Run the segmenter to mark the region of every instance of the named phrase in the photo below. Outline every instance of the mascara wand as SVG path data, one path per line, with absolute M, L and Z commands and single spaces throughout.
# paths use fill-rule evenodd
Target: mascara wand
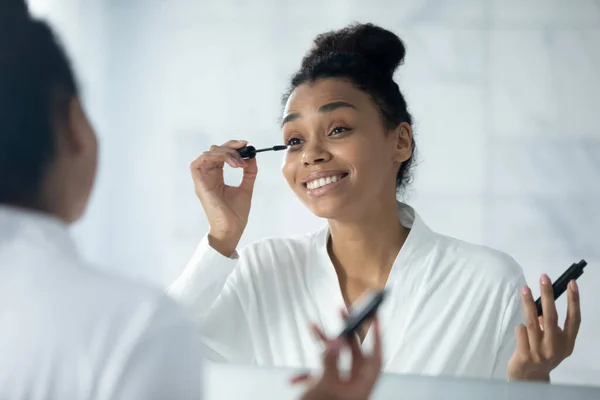
M 253 146 L 248 146 L 238 149 L 237 150 L 242 158 L 243 159 L 250 159 L 256 157 L 257 153 L 269 151 L 277 151 L 286 150 L 288 146 L 286 145 L 277 145 L 272 147 L 260 149 L 257 149 Z

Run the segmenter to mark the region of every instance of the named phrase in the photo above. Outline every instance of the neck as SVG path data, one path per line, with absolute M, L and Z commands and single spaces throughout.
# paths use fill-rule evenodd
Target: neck
M 397 216 L 397 204 L 394 197 L 393 200 L 375 207 L 370 207 L 368 212 L 351 222 L 329 221 L 331 236 L 328 246 L 330 256 L 339 274 L 349 279 L 358 279 L 379 286 L 386 281 L 389 272 L 397 256 L 409 233 L 409 229 L 402 226 Z

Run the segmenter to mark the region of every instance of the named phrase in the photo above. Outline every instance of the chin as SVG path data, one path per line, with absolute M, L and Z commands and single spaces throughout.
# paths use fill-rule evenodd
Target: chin
M 75 223 L 79 221 L 83 216 L 85 213 L 86 209 L 85 207 L 81 208 L 79 207 L 77 208 L 72 210 L 67 219 L 68 224 L 69 223 Z
M 314 215 L 320 218 L 335 220 L 342 219 L 346 219 L 342 217 L 348 214 L 346 211 L 348 203 L 343 201 L 334 201 L 334 199 L 319 199 L 317 200 L 311 199 L 308 201 L 304 201 L 305 204 Z
M 71 207 L 68 219 L 68 223 L 74 223 L 80 220 L 85 214 L 87 210 L 88 206 L 89 194 L 80 199 Z

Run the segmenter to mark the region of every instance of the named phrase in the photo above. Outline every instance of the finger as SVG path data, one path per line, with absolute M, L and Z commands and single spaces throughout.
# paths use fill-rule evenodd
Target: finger
M 227 147 L 231 148 L 236 149 L 242 148 L 248 145 L 248 141 L 242 140 L 231 140 L 222 144 L 221 147 Z
M 205 153 L 190 163 L 190 171 L 194 182 L 199 182 L 203 179 L 205 174 L 212 170 L 223 170 L 224 162 L 222 158 L 213 158 Z
M 324 359 L 324 368 L 323 375 L 322 379 L 331 382 L 339 380 L 338 361 L 339 356 L 342 345 L 342 341 L 339 339 L 332 340 L 334 341 L 329 341 L 325 352 Z
M 525 315 L 525 325 L 527 329 L 529 346 L 532 352 L 538 356 L 541 345 L 542 334 L 538 320 L 537 308 L 533 299 L 531 291 L 528 286 L 524 286 L 521 291 L 522 302 Z
M 253 159 L 243 160 L 244 164 L 244 168 L 242 181 L 240 185 L 241 188 L 251 193 L 253 190 L 254 186 L 257 176 L 258 172 L 258 168 L 256 158 L 251 158 Z
M 291 378 L 290 382 L 292 385 L 301 383 L 305 383 L 311 380 L 312 380 L 312 376 L 308 373 L 304 373 L 295 376 Z
M 553 359 L 556 357 L 557 339 L 557 334 L 560 329 L 558 326 L 558 318 L 551 279 L 545 274 L 543 274 L 540 279 L 540 289 L 542 302 L 543 316 L 544 314 L 543 324 L 542 354 L 544 358 Z
M 206 154 L 204 158 L 204 163 L 201 164 L 201 167 L 212 160 L 215 160 L 227 163 L 230 167 L 235 168 L 239 168 L 243 167 L 243 161 L 239 155 L 240 154 L 235 154 L 233 149 L 233 151 L 211 151 Z
M 351 357 L 350 379 L 351 381 L 360 377 L 360 375 L 365 372 L 363 369 L 365 361 L 365 357 L 362 353 L 358 338 L 354 337 L 347 341 L 351 351 Z
M 222 169 L 225 162 L 233 168 L 240 167 L 239 163 L 232 155 L 225 152 L 213 151 L 207 151 L 197 158 L 189 165 L 193 175 L 202 171 L 206 172 L 213 169 Z
M 381 336 L 379 319 L 375 316 L 373 320 L 372 326 L 375 339 L 373 348 L 372 353 L 367 359 L 367 366 L 368 366 L 365 379 L 366 378 L 370 385 L 375 383 L 378 377 L 381 372 L 383 363 L 382 348 L 382 341 Z
M 567 292 L 568 298 L 567 315 L 565 321 L 564 331 L 567 339 L 567 356 L 573 352 L 581 321 L 580 299 L 578 286 L 575 280 L 573 280 L 569 283 Z
M 516 351 L 522 359 L 530 359 L 530 347 L 529 340 L 528 331 L 525 325 L 519 324 L 516 328 L 516 339 L 517 343 L 516 347 Z
M 226 146 L 216 146 L 214 145 L 209 148 L 209 153 L 226 154 L 230 156 L 237 162 L 239 167 L 244 167 L 247 165 L 246 161 L 242 158 L 240 153 L 234 148 Z
M 551 281 L 547 274 L 543 274 L 540 279 L 540 287 L 542 302 L 543 316 L 544 314 L 543 322 L 544 332 L 549 332 L 553 335 L 558 325 L 558 316 L 556 308 L 553 290 Z
M 196 170 L 200 169 L 200 168 L 203 162 L 204 163 L 206 158 L 210 156 L 210 152 L 206 151 L 208 152 L 204 152 L 190 163 L 190 169 L 193 173 Z
M 349 315 L 348 311 L 345 309 L 341 309 L 340 312 L 341 316 L 344 321 L 346 321 Z
M 366 367 L 364 370 L 363 382 L 372 388 L 376 383 L 382 370 L 382 341 L 379 320 L 376 315 L 373 319 L 372 326 L 375 339 L 372 354 L 368 357 Z
M 354 334 L 350 338 L 346 337 L 344 339 L 350 347 L 352 356 L 352 362 L 353 368 L 355 365 L 359 365 L 363 358 L 363 356 L 360 348 L 360 344 L 358 339 L 358 335 Z M 340 313 L 343 320 L 347 320 L 349 315 L 347 310 L 341 308 Z
M 249 141 L 241 140 L 230 140 L 222 145 L 221 148 L 231 151 L 232 156 L 240 163 L 240 166 L 245 168 L 247 165 L 247 161 L 242 158 L 240 153 L 237 150 L 247 146 Z
M 311 330 L 316 339 L 325 344 L 325 343 L 329 342 L 327 337 L 318 325 L 314 324 L 311 324 Z
M 373 348 L 373 352 L 371 357 L 374 361 L 380 365 L 382 364 L 382 353 L 383 355 L 382 346 L 382 340 L 380 328 L 379 317 L 375 316 L 372 327 L 373 327 L 373 331 L 375 338 L 375 340 Z
M 352 365 L 359 365 L 363 362 L 364 357 L 362 353 L 360 344 L 357 335 L 354 335 L 350 338 L 346 338 L 346 342 L 347 342 L 350 348 L 352 357 Z

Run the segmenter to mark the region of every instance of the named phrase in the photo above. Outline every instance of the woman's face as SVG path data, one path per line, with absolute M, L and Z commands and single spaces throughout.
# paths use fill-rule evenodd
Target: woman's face
M 283 128 L 284 142 L 289 145 L 283 168 L 285 178 L 300 200 L 317 216 L 330 219 L 350 219 L 370 207 L 377 207 L 386 196 L 396 196 L 396 175 L 401 163 L 412 155 L 412 133 L 410 125 L 402 123 L 394 130 L 386 129 L 381 115 L 376 105 L 367 93 L 357 88 L 348 80 L 336 78 L 327 78 L 300 85 L 292 93 L 286 105 L 283 118 Z

